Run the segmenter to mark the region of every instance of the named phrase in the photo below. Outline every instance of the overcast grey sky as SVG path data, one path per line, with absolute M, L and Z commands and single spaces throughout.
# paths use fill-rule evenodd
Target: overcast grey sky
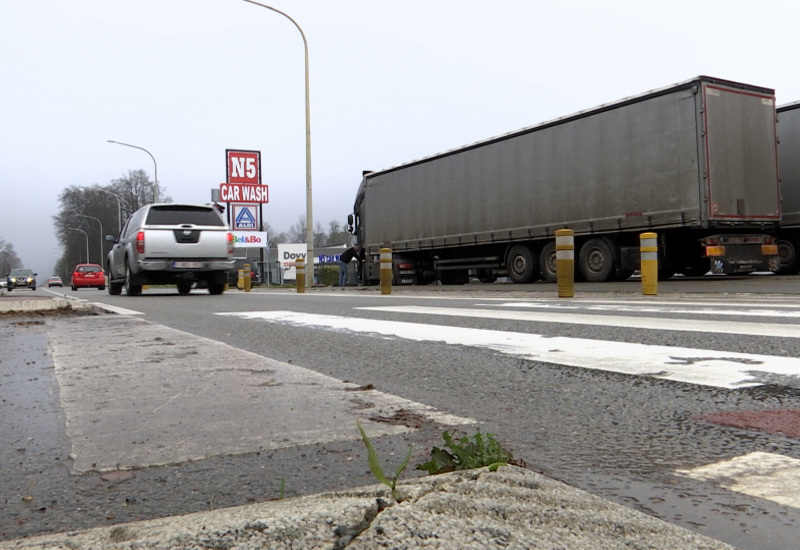
M 799 3 L 795 1 L 517 0 L 267 0 L 269 4 L 291 15 L 303 28 L 309 42 L 314 221 L 345 220 L 364 169 L 381 169 L 704 74 L 777 89 L 777 104 L 800 100 L 800 73 L 797 69 Z M 225 148 L 261 150 L 264 182 L 271 187 L 265 217 L 276 230 L 285 230 L 305 212 L 305 146 L 303 48 L 299 32 L 284 16 L 239 0 L 0 0 L 0 236 L 13 244 L 23 263 L 48 277 L 60 253 L 53 234 L 52 217 L 58 210 L 58 194 L 68 185 L 106 184 L 134 169 L 145 169 L 152 179 L 153 161 L 142 151 L 108 143 L 109 139 L 146 147 L 157 160 L 159 181 L 175 201 L 203 203 L 225 178 Z

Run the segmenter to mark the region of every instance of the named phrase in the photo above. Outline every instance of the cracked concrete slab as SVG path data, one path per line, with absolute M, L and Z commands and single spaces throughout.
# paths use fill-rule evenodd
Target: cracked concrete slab
M 547 549 L 558 548 L 605 550 L 644 548 L 655 550 L 733 550 L 733 547 L 595 496 L 525 469 L 508 466 L 493 472 L 483 469 L 458 472 L 400 483 L 400 502 L 395 502 L 385 486 L 380 485 L 342 492 L 324 494 L 89 530 L 6 542 L 3 547 L 12 550 L 121 550 L 221 548 L 362 549 L 389 548 L 401 549 L 410 548 L 468 549 L 503 548 Z

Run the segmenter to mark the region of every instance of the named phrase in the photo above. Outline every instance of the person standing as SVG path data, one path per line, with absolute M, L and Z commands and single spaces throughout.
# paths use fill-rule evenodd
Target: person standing
M 359 251 L 359 245 L 354 246 L 349 248 L 341 254 L 338 262 L 340 271 L 339 272 L 339 287 L 346 286 L 348 278 L 349 264 L 355 256 L 356 257 Z

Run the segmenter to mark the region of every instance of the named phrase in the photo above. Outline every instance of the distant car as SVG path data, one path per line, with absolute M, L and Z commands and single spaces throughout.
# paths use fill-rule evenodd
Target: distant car
M 105 290 L 106 283 L 105 274 L 102 267 L 98 264 L 78 264 L 72 274 L 71 285 L 72 290 L 75 291 L 81 288 L 96 288 L 100 290 Z
M 61 278 L 57 276 L 53 276 L 48 279 L 47 283 L 47 287 L 55 287 L 53 286 L 63 287 L 63 282 Z
M 16 268 L 18 269 L 13 269 L 7 278 L 7 288 L 9 292 L 16 288 L 29 288 L 35 291 L 36 289 L 36 279 L 34 278 L 38 275 L 31 270 L 23 268 Z

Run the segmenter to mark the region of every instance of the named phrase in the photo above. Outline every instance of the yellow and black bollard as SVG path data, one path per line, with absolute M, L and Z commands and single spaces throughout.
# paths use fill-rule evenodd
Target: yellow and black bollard
M 558 297 L 574 297 L 574 231 L 569 229 L 556 230 L 556 261 L 557 275 Z
M 390 248 L 380 248 L 380 270 L 381 294 L 391 294 L 392 280 L 392 252 Z
M 239 269 L 238 271 L 237 284 L 237 288 L 241 291 L 244 287 L 244 273 L 243 269 Z
M 305 261 L 304 259 L 297 259 L 295 264 L 296 270 L 296 281 L 297 293 L 304 293 L 305 291 L 306 276 Z
M 657 235 L 656 233 L 649 232 L 640 234 L 640 267 L 643 295 L 657 295 L 658 279 L 658 258 Z
M 243 264 L 243 288 L 245 292 L 250 292 L 252 285 L 252 277 L 251 268 L 250 264 Z

